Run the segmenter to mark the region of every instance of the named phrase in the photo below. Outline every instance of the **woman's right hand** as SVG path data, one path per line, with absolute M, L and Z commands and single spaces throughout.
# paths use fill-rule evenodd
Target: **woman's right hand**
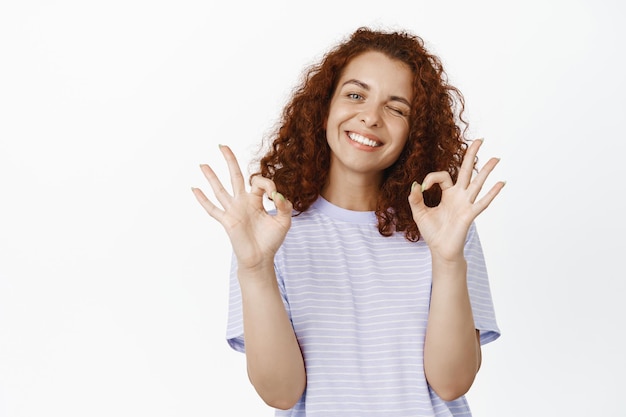
M 236 157 L 229 147 L 220 145 L 220 149 L 227 163 L 231 180 L 233 195 L 229 194 L 210 166 L 204 164 L 200 166 L 222 208 L 212 203 L 200 189 L 192 188 L 194 195 L 210 216 L 217 220 L 224 228 L 230 240 L 238 262 L 238 268 L 254 269 L 273 267 L 274 256 L 282 243 L 291 224 L 292 204 L 277 192 L 275 184 L 272 180 L 256 175 L 252 179 L 250 192 L 246 191 L 245 182 Z M 277 215 L 269 215 L 263 206 L 263 197 L 264 193 L 271 197 L 277 209 Z

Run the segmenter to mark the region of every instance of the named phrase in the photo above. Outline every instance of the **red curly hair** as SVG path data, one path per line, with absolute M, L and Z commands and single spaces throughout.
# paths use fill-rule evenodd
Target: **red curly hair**
M 408 195 L 413 181 L 421 182 L 428 173 L 436 171 L 448 171 L 455 182 L 468 145 L 463 136 L 467 125 L 462 116 L 464 109 L 464 98 L 458 89 L 448 84 L 440 59 L 426 51 L 422 38 L 406 32 L 382 32 L 363 27 L 358 29 L 344 42 L 331 49 L 319 63 L 308 68 L 299 87 L 295 90 L 274 132 L 269 138 L 271 144 L 269 150 L 259 160 L 260 170 L 251 176 L 261 175 L 274 181 L 279 192 L 292 202 L 298 214 L 307 210 L 318 197 L 328 178 L 330 163 L 330 149 L 327 142 L 325 124 L 333 94 L 344 69 L 351 59 L 365 52 L 376 51 L 408 65 L 413 74 L 413 98 L 409 120 L 408 141 L 396 162 L 385 170 L 376 210 L 379 232 L 384 236 L 391 236 L 395 231 L 404 232 L 408 241 L 417 241 L 421 237 L 408 202 Z M 436 186 L 424 193 L 426 205 L 435 206 L 441 201 L 441 190 Z

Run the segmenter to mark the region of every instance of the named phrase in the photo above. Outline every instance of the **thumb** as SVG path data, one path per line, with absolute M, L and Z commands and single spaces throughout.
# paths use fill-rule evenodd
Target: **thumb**
M 416 182 L 413 182 L 410 193 L 408 199 L 409 204 L 414 218 L 415 218 L 428 208 L 427 207 L 424 202 L 422 187 L 422 185 Z

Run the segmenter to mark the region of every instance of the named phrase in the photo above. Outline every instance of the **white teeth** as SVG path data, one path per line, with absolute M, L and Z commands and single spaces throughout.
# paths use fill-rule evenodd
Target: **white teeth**
M 376 147 L 380 145 L 378 143 L 359 134 L 352 132 L 351 131 L 348 135 L 350 139 L 361 144 L 366 145 L 372 147 Z

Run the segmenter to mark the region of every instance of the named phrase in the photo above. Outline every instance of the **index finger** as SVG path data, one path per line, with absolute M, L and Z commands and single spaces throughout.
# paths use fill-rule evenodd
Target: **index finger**
M 219 144 L 219 147 L 227 163 L 228 167 L 233 191 L 233 195 L 236 196 L 245 192 L 245 187 L 244 178 L 238 163 L 237 159 L 232 151 L 228 146 Z

